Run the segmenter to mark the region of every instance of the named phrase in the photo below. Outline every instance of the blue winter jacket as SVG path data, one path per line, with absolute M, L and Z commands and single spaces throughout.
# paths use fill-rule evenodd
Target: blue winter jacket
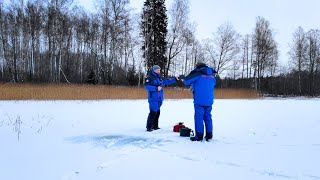
M 146 79 L 145 80 L 145 88 L 148 92 L 148 102 L 164 101 L 164 92 L 163 87 L 159 92 L 157 89 L 158 85 L 159 86 L 165 87 L 163 86 L 168 85 L 175 83 L 176 82 L 176 78 L 171 78 L 167 79 L 160 77 L 162 76 L 156 73 L 152 70 L 150 70 L 150 72 Z
M 184 82 L 185 85 L 191 85 L 192 87 L 193 92 L 194 104 L 200 105 L 203 106 L 210 106 L 213 104 L 214 100 L 214 87 L 216 83 L 215 75 L 213 74 L 217 72 L 213 69 L 203 64 L 198 67 L 192 71 L 189 75 L 185 77 Z

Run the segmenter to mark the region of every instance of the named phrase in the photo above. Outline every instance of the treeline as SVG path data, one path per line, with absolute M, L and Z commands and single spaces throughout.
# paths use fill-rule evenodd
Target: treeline
M 41 83 L 84 83 L 118 85 L 141 85 L 148 69 L 155 63 L 161 65 L 164 76 L 175 76 L 188 73 L 192 70 L 197 59 L 202 59 L 217 70 L 218 88 L 231 87 L 253 88 L 265 94 L 278 95 L 300 95 L 315 96 L 319 95 L 320 84 L 319 80 L 320 72 L 320 31 L 316 29 L 305 30 L 299 26 L 293 35 L 290 45 L 290 52 L 281 52 L 291 54 L 285 67 L 279 65 L 279 51 L 270 22 L 262 17 L 257 17 L 252 32 L 242 35 L 237 32 L 230 23 L 221 24 L 210 38 L 201 41 L 196 38 L 196 25 L 189 20 L 189 0 L 174 0 L 168 9 L 164 5 L 165 0 L 145 0 L 141 14 L 135 14 L 130 7 L 129 0 L 112 0 L 96 1 L 94 11 L 88 12 L 70 0 L 61 0 L 39 1 L 23 0 L 25 1 L 14 1 L 8 4 L 0 3 L 0 82 L 20 83 L 24 82 Z
M 304 72 L 300 73 L 301 81 L 300 87 L 298 82 L 299 72 L 292 72 L 278 75 L 274 77 L 265 77 L 261 78 L 261 88 L 260 92 L 267 96 L 298 96 L 296 95 L 303 96 L 320 96 L 320 86 L 319 88 L 320 80 L 320 73 L 316 74 L 313 82 L 310 77 L 308 72 Z M 253 82 L 257 79 L 251 78 L 246 78 L 244 79 L 240 78 L 235 80 L 231 78 L 226 78 L 222 79 L 218 78 L 217 82 L 217 86 L 221 88 L 255 88 Z
M 4 82 L 36 82 L 57 83 L 61 82 L 84 83 L 88 81 L 92 83 L 111 84 L 130 84 L 130 80 L 135 80 L 137 75 L 137 70 L 135 60 L 133 53 L 137 47 L 137 41 L 133 39 L 133 28 L 132 17 L 128 9 L 128 0 L 123 0 L 103 1 L 96 13 L 89 14 L 81 8 L 76 6 L 69 0 L 54 0 L 52 1 L 16 1 L 8 5 L 0 4 L 0 68 L 0 80 Z
M 293 96 L 297 95 L 310 96 L 320 96 L 320 30 L 316 29 L 312 29 L 305 32 L 302 27 L 298 27 L 296 31 L 293 34 L 289 52 L 290 58 L 288 62 L 288 67 L 282 67 L 276 64 L 272 66 L 267 67 L 272 64 L 266 64 L 266 68 L 272 71 L 268 72 L 263 72 L 258 76 L 245 76 L 249 74 L 247 70 L 248 65 L 243 65 L 246 63 L 241 63 L 242 67 L 238 68 L 242 71 L 235 71 L 234 74 L 238 73 L 238 78 L 229 78 L 223 79 L 220 83 L 221 87 L 238 87 L 255 88 L 264 94 L 277 95 L 288 95 Z M 251 54 L 255 54 L 255 49 L 251 47 Z M 253 66 L 255 67 L 255 61 L 251 61 Z M 243 62 L 248 62 L 247 59 L 243 59 Z M 243 53 L 244 56 L 247 53 Z

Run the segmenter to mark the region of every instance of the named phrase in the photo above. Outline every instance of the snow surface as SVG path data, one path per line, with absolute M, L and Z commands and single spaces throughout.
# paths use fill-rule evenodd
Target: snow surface
M 181 120 L 184 124 L 193 129 L 193 116 L 194 112 L 192 100 L 166 100 L 161 109 L 160 124 L 161 130 L 150 132 L 145 132 L 145 127 L 148 110 L 148 104 L 146 100 L 112 100 L 90 101 L 0 101 L 0 180 L 57 180 L 148 179 L 157 179 L 161 180 L 172 179 L 217 179 L 221 180 L 250 179 L 254 180 L 275 179 L 289 179 L 320 180 L 320 119 L 319 115 L 320 99 L 279 99 L 269 98 L 256 100 L 216 100 L 213 108 L 214 140 L 210 142 L 191 142 L 187 137 L 180 137 L 178 133 L 172 132 L 172 127 Z

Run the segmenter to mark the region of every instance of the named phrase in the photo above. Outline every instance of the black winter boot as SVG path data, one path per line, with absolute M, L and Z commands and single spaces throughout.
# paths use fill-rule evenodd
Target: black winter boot
M 212 132 L 206 132 L 206 136 L 205 137 L 206 141 L 210 141 L 212 138 L 213 137 Z
M 203 139 L 203 133 L 196 132 L 196 135 L 194 137 L 190 137 L 190 140 L 193 141 L 202 141 Z
M 157 113 L 155 118 L 153 122 L 153 130 L 157 130 L 160 129 L 158 125 L 159 121 L 160 113 L 160 109 Z
M 153 129 L 153 123 L 156 117 L 157 112 L 156 114 L 156 112 L 151 110 L 148 117 L 147 122 L 147 126 L 146 124 L 147 131 L 151 132 Z

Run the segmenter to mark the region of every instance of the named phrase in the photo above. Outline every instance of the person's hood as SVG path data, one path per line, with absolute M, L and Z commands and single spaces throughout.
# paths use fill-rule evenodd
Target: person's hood
M 155 73 L 152 68 L 149 73 L 149 74 L 154 76 L 155 77 L 160 78 L 161 77 L 160 74 Z
M 197 67 L 197 71 L 198 71 L 205 75 L 214 75 L 212 74 L 217 72 L 216 71 L 209 67 L 205 65 L 199 65 L 201 66 Z

